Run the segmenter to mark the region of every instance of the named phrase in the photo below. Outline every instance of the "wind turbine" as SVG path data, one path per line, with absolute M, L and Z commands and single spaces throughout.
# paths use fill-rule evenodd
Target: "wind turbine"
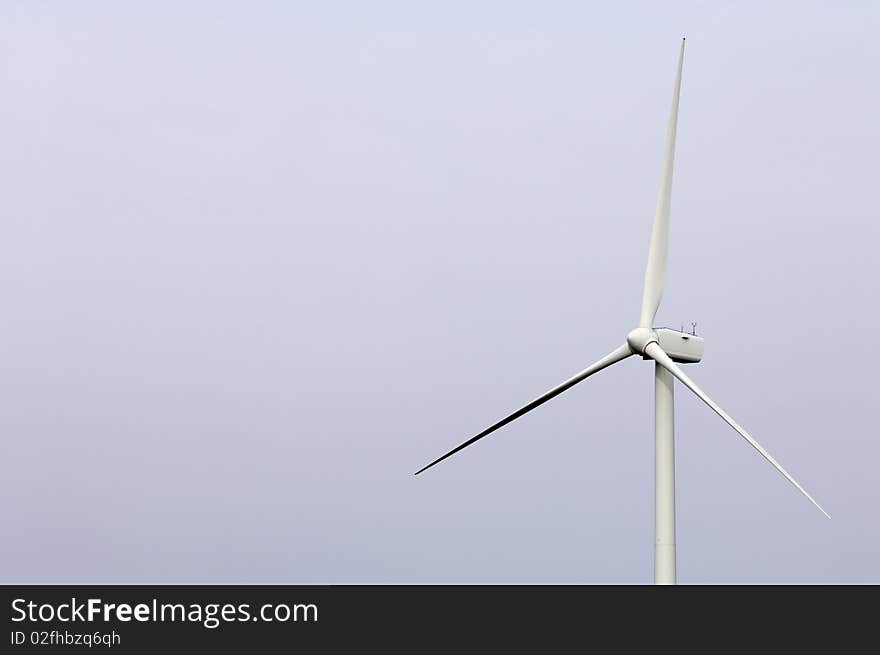
M 654 328 L 653 323 L 664 291 L 666 279 L 673 166 L 685 40 L 682 39 L 666 139 L 665 152 L 645 275 L 642 302 L 638 326 L 627 334 L 625 343 L 595 363 L 443 455 L 418 471 L 417 475 L 559 395 L 597 372 L 633 355 L 641 355 L 644 360 L 654 360 L 655 398 L 655 584 L 676 584 L 675 527 L 674 438 L 674 411 L 673 378 L 677 379 L 705 403 L 738 433 L 824 514 L 831 517 L 768 452 L 691 380 L 678 364 L 699 363 L 703 354 L 703 340 L 695 335 L 666 328 Z

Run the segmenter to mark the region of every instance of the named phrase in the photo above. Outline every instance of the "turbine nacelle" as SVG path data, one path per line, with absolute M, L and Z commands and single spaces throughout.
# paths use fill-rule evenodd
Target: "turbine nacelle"
M 695 363 L 701 361 L 704 350 L 704 338 L 681 331 L 665 328 L 646 328 L 642 327 L 630 331 L 626 340 L 633 353 L 640 355 L 645 359 L 652 359 L 645 351 L 649 343 L 657 343 L 664 352 L 674 361 L 680 363 Z

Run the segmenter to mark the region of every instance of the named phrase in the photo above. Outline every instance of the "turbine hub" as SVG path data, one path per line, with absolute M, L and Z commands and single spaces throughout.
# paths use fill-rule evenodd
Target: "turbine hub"
M 652 328 L 640 327 L 629 332 L 626 339 L 628 344 L 635 354 L 636 353 L 645 356 L 645 349 L 649 343 L 655 342 L 659 344 L 659 337 L 656 331 Z

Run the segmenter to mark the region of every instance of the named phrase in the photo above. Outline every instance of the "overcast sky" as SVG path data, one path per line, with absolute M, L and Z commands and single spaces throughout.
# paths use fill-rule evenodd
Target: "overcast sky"
M 834 517 L 830 522 L 697 398 L 675 386 L 679 582 L 880 582 L 880 511 L 877 368 L 880 109 L 880 5 L 873 3 L 444 2 L 4 3 L 0 16 L 0 300 L 0 398 L 0 576 L 3 582 L 481 582 L 640 583 L 653 581 L 653 373 L 650 364 L 631 357 L 417 478 L 413 471 L 618 346 L 636 323 L 679 42 L 687 37 L 673 196 L 669 279 L 657 325 L 696 325 L 706 344 L 705 360 L 686 372 L 762 443 Z

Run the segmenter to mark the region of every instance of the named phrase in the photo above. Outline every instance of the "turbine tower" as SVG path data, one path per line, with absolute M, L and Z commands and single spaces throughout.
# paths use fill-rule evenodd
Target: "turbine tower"
M 831 517 L 768 452 L 691 380 L 678 364 L 699 363 L 703 354 L 703 339 L 693 334 L 653 326 L 666 281 L 672 178 L 685 40 L 682 39 L 673 95 L 671 112 L 666 135 L 665 151 L 645 274 L 641 308 L 638 326 L 627 334 L 625 343 L 592 365 L 522 407 L 417 471 L 417 475 L 564 392 L 595 373 L 633 355 L 638 355 L 654 362 L 655 440 L 655 584 L 676 584 L 675 529 L 674 434 L 674 405 L 673 386 L 675 377 L 706 404 L 769 462 L 826 516 Z

